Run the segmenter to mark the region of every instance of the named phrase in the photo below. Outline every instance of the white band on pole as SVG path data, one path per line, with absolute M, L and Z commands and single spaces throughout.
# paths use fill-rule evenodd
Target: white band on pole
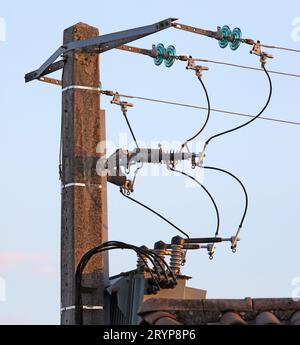
M 97 184 L 93 184 L 77 183 L 69 183 L 65 185 L 61 185 L 63 186 L 60 188 L 64 189 L 72 187 L 84 187 L 91 188 L 89 187 L 95 188 L 102 189 L 102 185 Z
M 86 310 L 103 310 L 103 306 L 94 306 L 84 305 L 80 307 L 83 309 Z M 61 312 L 72 310 L 75 310 L 76 308 L 76 307 L 74 304 L 73 306 L 63 307 L 61 308 Z
M 98 87 L 92 87 L 86 86 L 74 85 L 70 85 L 72 86 L 68 86 L 62 89 L 62 92 L 64 92 L 68 90 L 76 89 L 87 90 L 100 92 L 102 90 Z

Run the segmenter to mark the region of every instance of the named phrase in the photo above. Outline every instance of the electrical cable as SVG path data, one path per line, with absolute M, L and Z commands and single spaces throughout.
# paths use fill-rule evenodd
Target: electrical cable
M 244 210 L 239 226 L 241 228 L 245 219 L 247 213 L 248 207 L 248 195 L 245 187 L 241 181 L 240 179 L 230 172 L 224 169 L 218 168 L 216 167 L 206 166 L 201 167 L 204 169 L 213 170 L 217 171 L 222 172 L 234 178 L 241 186 L 243 190 L 245 197 L 245 206 Z
M 65 184 L 64 179 L 62 167 L 62 159 L 63 141 L 63 136 L 64 118 L 64 114 L 62 114 L 61 119 L 61 128 L 60 132 L 59 149 L 59 180 L 60 180 L 62 185 L 64 185 Z
M 260 112 L 250 120 L 246 122 L 245 123 L 233 128 L 219 133 L 212 136 L 205 142 L 205 146 L 207 146 L 210 142 L 211 140 L 224 135 L 232 132 L 242 128 L 248 125 L 258 118 L 265 110 L 268 106 L 271 99 L 272 93 L 272 82 L 269 74 L 265 67 L 266 66 L 263 66 L 263 70 L 264 70 L 268 79 L 269 85 L 269 93 L 268 98 L 266 103 Z
M 145 253 L 146 254 L 150 256 L 152 255 L 158 263 L 158 264 L 164 275 L 167 280 L 168 278 L 168 277 L 164 269 L 163 264 L 167 268 L 174 282 L 176 283 L 176 281 L 177 281 L 174 273 L 164 259 L 163 259 L 156 253 L 155 252 L 148 249 L 146 251 L 145 249 L 140 247 L 140 251 Z M 159 262 L 160 260 L 162 263 L 162 264 Z M 154 267 L 154 262 L 153 265 Z
M 300 50 L 297 49 L 284 47 L 272 45 L 261 44 L 262 47 L 270 48 L 271 49 L 275 49 L 288 51 L 300 53 Z
M 156 211 L 154 210 L 150 207 L 135 199 L 125 194 L 124 193 L 122 190 L 120 190 L 121 194 L 126 198 L 143 207 L 157 216 L 163 220 L 174 228 L 182 234 L 187 238 L 189 238 L 189 235 L 166 218 Z
M 153 280 L 156 284 L 159 290 L 160 286 L 159 283 L 153 275 L 151 270 L 143 256 L 147 257 L 152 263 L 158 277 L 161 276 L 159 272 L 154 261 L 155 260 L 157 262 L 164 273 L 167 280 L 168 278 L 163 268 L 162 264 L 158 261 L 161 261 L 169 271 L 174 282 L 176 285 L 176 278 L 173 272 L 165 261 L 157 254 L 152 251 L 148 250 L 121 242 L 117 241 L 110 241 L 105 243 L 90 250 L 83 255 L 77 267 L 75 276 L 76 290 L 76 301 L 75 305 L 76 309 L 76 324 L 82 324 L 83 320 L 82 309 L 82 305 L 81 286 L 82 276 L 84 269 L 90 260 L 94 255 L 108 250 L 119 249 L 129 249 L 134 250 L 144 263 L 148 270 Z
M 203 189 L 207 194 L 212 202 L 214 206 L 216 213 L 217 220 L 216 225 L 215 237 L 217 237 L 219 233 L 220 220 L 219 211 L 215 201 L 211 194 L 206 188 L 203 184 L 200 183 L 197 179 L 190 175 L 182 171 L 177 170 L 173 168 L 170 168 L 171 171 L 179 173 L 191 179 L 203 188 Z
M 144 97 L 140 96 L 134 96 L 123 94 L 119 95 L 125 98 L 135 99 L 145 101 L 157 103 L 166 104 L 183 107 L 198 109 L 205 110 L 209 110 L 207 109 L 209 108 L 196 105 L 189 104 L 172 101 L 165 100 L 153 98 Z M 236 112 L 219 109 L 213 108 L 211 108 L 211 112 L 215 112 L 232 115 L 252 118 L 256 117 L 254 115 L 246 114 L 247 113 Z M 286 120 L 280 119 L 273 117 L 265 117 L 261 116 L 257 118 L 259 119 L 257 120 L 264 120 L 293 125 L 297 125 L 300 126 L 300 122 Z M 102 91 L 103 94 L 108 91 Z
M 244 65 L 236 64 L 225 62 L 213 60 L 206 59 L 202 59 L 198 58 L 200 59 L 196 59 L 196 61 L 221 65 L 232 67 L 257 71 L 263 72 L 264 71 L 260 68 Z M 272 70 L 270 70 L 267 72 L 274 74 L 286 76 L 291 77 L 295 77 L 300 78 L 300 74 L 297 74 L 284 72 Z
M 125 119 L 130 132 L 133 139 L 136 145 L 137 149 L 139 149 L 139 144 L 138 146 L 137 140 L 134 133 L 129 121 L 129 120 L 127 116 L 126 111 L 122 111 L 123 115 Z
M 208 93 L 204 83 L 202 79 L 203 78 L 198 78 L 202 86 L 206 96 L 207 102 L 207 114 L 206 119 L 203 125 L 199 131 L 190 138 L 186 140 L 184 144 L 182 144 L 182 148 L 183 147 L 189 142 L 193 140 L 201 134 L 207 125 L 208 121 L 209 121 L 211 109 L 210 108 L 210 101 Z
M 77 266 L 81 268 L 79 270 L 77 267 L 76 276 L 76 289 L 75 294 L 76 292 L 75 301 L 76 299 L 75 306 L 75 317 L 76 323 L 77 325 L 81 325 L 83 324 L 83 320 L 82 299 L 81 288 L 82 274 L 84 269 L 87 264 L 92 256 L 101 252 L 102 252 L 115 249 L 132 249 L 130 248 L 125 248 L 113 247 L 111 248 L 103 248 L 99 249 L 91 254 L 87 259 L 83 266 Z M 153 280 L 159 288 L 159 285 L 157 281 L 144 258 L 140 255 L 139 256 L 144 263 L 148 268 L 150 274 Z

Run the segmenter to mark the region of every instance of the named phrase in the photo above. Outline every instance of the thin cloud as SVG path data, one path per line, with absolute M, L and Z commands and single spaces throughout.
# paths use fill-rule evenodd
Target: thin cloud
M 21 270 L 24 272 L 31 273 L 37 275 L 41 275 L 49 277 L 52 277 L 56 275 L 58 271 L 58 264 L 54 262 L 54 258 L 46 254 L 40 253 L 35 253 L 12 251 L 8 251 L 0 253 L 0 274 L 13 272 Z

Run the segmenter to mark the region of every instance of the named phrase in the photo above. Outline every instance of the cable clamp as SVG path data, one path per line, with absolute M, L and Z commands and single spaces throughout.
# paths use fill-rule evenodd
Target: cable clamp
M 208 143 L 205 143 L 204 147 L 202 151 L 201 153 L 200 151 L 198 162 L 197 161 L 196 165 L 201 168 L 202 167 L 203 167 L 204 160 L 206 156 L 205 151 L 206 153 L 206 149 L 208 145 Z
M 254 43 L 252 50 L 251 49 L 250 54 L 254 54 L 260 57 L 260 61 L 263 69 L 266 63 L 268 58 L 272 59 L 274 56 L 268 53 L 262 51 L 262 45 L 260 41 L 256 41 L 258 42 Z
M 121 110 L 126 113 L 128 109 L 128 107 L 132 107 L 135 106 L 131 103 L 129 103 L 125 101 L 121 101 L 121 100 L 120 96 L 118 92 L 116 92 L 113 96 L 113 98 L 111 102 L 111 104 L 115 104 L 121 106 Z
M 237 231 L 235 236 L 231 237 L 231 249 L 235 254 L 237 246 L 237 242 L 240 241 L 240 232 L 242 228 L 240 225 Z
M 120 185 L 120 190 L 122 194 L 129 196 L 130 194 L 134 192 L 134 187 L 135 179 L 134 177 L 134 181 L 130 180 L 131 179 L 126 179 L 123 185 L 121 187 Z
M 180 153 L 185 151 L 183 150 L 186 149 L 186 152 L 190 153 L 190 151 L 188 145 L 188 141 L 187 141 L 183 143 L 179 151 Z
M 191 56 L 190 55 L 187 59 L 187 64 L 186 69 L 189 70 L 194 70 L 198 79 L 201 79 L 203 74 L 203 71 L 205 71 L 209 70 L 209 68 L 205 66 L 198 65 L 194 64 L 196 63 L 194 62 L 199 60 L 195 59 Z
M 209 258 L 211 260 L 213 260 L 213 257 L 216 250 L 216 244 L 214 243 L 210 243 L 212 244 L 208 244 L 207 247 Z

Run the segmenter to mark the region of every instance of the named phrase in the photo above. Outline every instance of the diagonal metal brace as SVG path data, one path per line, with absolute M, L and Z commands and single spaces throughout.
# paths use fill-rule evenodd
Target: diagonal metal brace
M 69 43 L 58 48 L 42 66 L 37 70 L 29 73 L 25 75 L 25 81 L 28 82 L 37 79 L 42 76 L 52 71 L 51 67 L 58 58 L 68 52 L 72 50 L 79 49 L 84 49 L 90 51 L 96 49 L 99 54 L 117 47 L 130 42 L 152 34 L 171 27 L 172 22 L 176 20 L 175 18 L 170 18 L 151 25 L 136 28 L 118 32 L 99 36 L 88 39 L 75 41 Z M 61 68 L 64 66 L 61 64 Z

